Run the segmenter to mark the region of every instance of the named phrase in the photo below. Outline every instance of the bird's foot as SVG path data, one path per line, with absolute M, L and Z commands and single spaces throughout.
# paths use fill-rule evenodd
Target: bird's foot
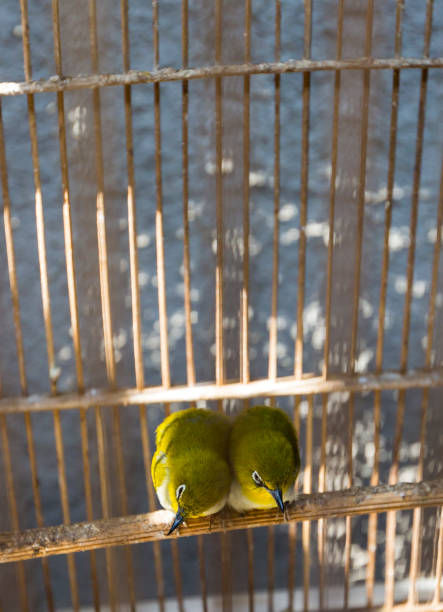
M 283 514 L 285 522 L 288 522 L 289 520 L 289 503 L 291 502 L 286 502 L 285 501 Z

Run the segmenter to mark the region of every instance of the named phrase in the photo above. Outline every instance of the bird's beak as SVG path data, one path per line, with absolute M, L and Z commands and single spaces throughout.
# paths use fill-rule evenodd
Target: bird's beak
M 270 494 L 272 495 L 278 506 L 283 513 L 284 513 L 284 506 L 281 489 L 269 490 Z
M 183 522 L 185 517 L 184 516 L 182 512 L 181 508 L 179 508 L 176 514 L 175 518 L 171 527 L 168 533 L 167 534 L 168 536 L 171 535 L 174 530 Z

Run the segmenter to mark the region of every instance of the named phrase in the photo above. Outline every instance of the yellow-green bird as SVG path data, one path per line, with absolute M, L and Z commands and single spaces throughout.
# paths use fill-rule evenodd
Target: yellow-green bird
M 230 422 L 223 414 L 201 409 L 191 408 L 171 414 L 156 429 L 156 449 L 151 466 L 151 473 L 155 489 L 160 502 L 163 507 L 176 513 L 169 535 L 186 519 L 213 514 L 222 509 L 226 502 L 230 486 L 230 470 L 228 458 Z
M 296 432 L 290 420 L 284 412 L 279 409 L 265 406 L 255 406 L 247 409 L 238 415 L 232 426 L 230 440 L 230 461 L 233 474 L 228 502 L 231 507 L 240 512 L 258 508 L 269 508 L 277 504 L 281 511 L 284 512 L 284 502 L 294 499 L 294 485 L 300 466 L 300 460 Z

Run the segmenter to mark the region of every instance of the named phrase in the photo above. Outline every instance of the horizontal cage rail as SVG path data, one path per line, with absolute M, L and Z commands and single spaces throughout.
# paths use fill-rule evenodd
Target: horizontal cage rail
M 266 379 L 255 380 L 246 384 L 239 382 L 228 382 L 224 384 L 202 383 L 187 386 L 132 388 L 113 391 L 101 389 L 93 389 L 83 393 L 67 393 L 59 395 L 35 395 L 24 397 L 4 398 L 0 400 L 0 414 L 46 411 L 51 410 L 83 409 L 99 406 L 186 403 L 202 400 L 243 399 L 266 396 L 294 396 L 341 392 L 365 392 L 391 390 L 405 390 L 413 388 L 434 388 L 443 386 L 443 368 L 436 368 L 432 370 L 415 369 L 402 373 L 395 371 L 388 371 L 378 374 L 332 376 L 328 379 L 312 376 L 299 379 L 295 376 L 278 378 L 274 380 Z
M 124 86 L 147 83 L 154 83 L 189 80 L 230 76 L 245 76 L 257 74 L 277 74 L 322 71 L 405 69 L 443 68 L 443 58 L 413 58 L 399 57 L 397 58 L 362 58 L 339 60 L 315 60 L 303 59 L 272 62 L 206 66 L 202 67 L 176 69 L 167 67 L 151 71 L 139 71 L 131 70 L 122 73 L 67 76 L 52 76 L 47 79 L 37 80 L 30 80 L 26 82 L 0 82 L 0 96 L 13 96 L 46 92 L 55 92 L 79 89 L 114 86 Z
M 435 507 L 443 504 L 443 480 L 417 482 L 392 485 L 380 485 L 373 487 L 356 487 L 345 490 L 330 492 L 299 495 L 296 501 L 288 505 L 285 518 L 277 509 L 253 511 L 243 515 L 232 515 L 225 512 L 214 516 L 190 520 L 187 526 L 180 527 L 180 536 L 186 536 L 264 526 L 309 520 L 314 520 L 409 509 L 420 507 Z M 0 562 L 4 563 L 58 554 L 62 554 L 120 545 L 125 545 L 164 539 L 170 526 L 172 513 L 164 510 L 149 513 L 68 525 L 64 525 L 27 530 L 21 533 L 0 533 Z

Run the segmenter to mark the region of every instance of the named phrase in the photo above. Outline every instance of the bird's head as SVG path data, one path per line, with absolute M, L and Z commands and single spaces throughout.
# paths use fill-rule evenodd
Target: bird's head
M 174 467 L 171 473 L 169 494 L 176 515 L 168 536 L 186 519 L 211 514 L 221 509 L 230 487 L 230 470 L 227 462 L 216 453 L 207 450 L 197 449 L 191 451 L 182 459 L 174 462 Z
M 260 437 L 255 434 L 250 436 L 249 443 L 244 445 L 244 457 L 237 462 L 236 475 L 242 487 L 249 489 L 256 499 L 266 503 L 271 495 L 282 512 L 284 512 L 284 506 L 283 499 L 286 493 L 293 488 L 299 469 L 299 459 L 289 441 L 278 432 L 264 432 Z

